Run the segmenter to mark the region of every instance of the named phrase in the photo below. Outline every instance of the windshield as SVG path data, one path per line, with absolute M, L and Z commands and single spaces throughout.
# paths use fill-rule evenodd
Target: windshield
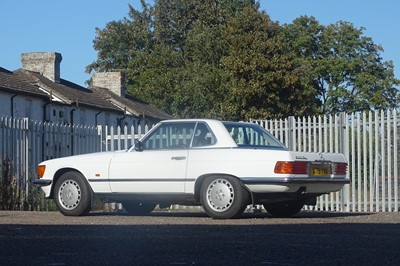
M 237 143 L 239 147 L 250 147 L 254 148 L 256 147 L 260 148 L 287 149 L 281 142 L 259 125 L 250 123 L 230 122 L 223 122 L 226 128 L 235 142 Z

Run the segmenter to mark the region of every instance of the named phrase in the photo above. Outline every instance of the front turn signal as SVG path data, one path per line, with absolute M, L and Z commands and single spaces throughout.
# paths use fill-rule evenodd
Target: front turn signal
M 44 165 L 39 165 L 37 169 L 38 171 L 38 178 L 42 178 L 44 175 L 45 170 L 46 166 Z

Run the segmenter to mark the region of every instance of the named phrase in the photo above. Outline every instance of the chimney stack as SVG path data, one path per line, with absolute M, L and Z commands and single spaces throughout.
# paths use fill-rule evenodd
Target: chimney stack
M 62 57 L 60 53 L 52 52 L 34 52 L 32 53 L 22 53 L 21 56 L 22 68 L 30 71 L 37 72 L 56 83 L 60 83 L 60 64 L 62 60 Z
M 92 77 L 92 86 L 97 87 L 105 88 L 109 90 L 117 95 L 121 97 L 125 97 L 125 77 L 123 72 L 95 72 Z

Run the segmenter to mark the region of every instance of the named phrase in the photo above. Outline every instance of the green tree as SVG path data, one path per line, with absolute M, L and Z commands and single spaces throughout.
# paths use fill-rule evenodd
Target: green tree
M 230 112 L 230 116 L 236 119 L 279 117 L 291 115 L 303 115 L 310 114 L 317 108 L 316 93 L 312 87 L 306 89 L 302 84 L 302 78 L 305 73 L 305 68 L 297 62 L 294 54 L 290 52 L 288 47 L 279 35 L 281 28 L 277 23 L 272 22 L 265 12 L 260 12 L 249 5 L 234 17 L 228 21 L 228 25 L 224 34 L 227 44 L 227 55 L 222 58 L 221 62 L 230 74 L 229 85 L 230 91 L 226 109 Z
M 97 60 L 86 67 L 86 72 L 89 73 L 93 71 L 107 71 L 119 69 L 120 70 L 127 70 L 131 61 L 136 59 L 141 56 L 142 53 L 147 53 L 152 50 L 153 42 L 153 32 L 150 30 L 153 25 L 152 13 L 153 15 L 153 7 L 146 4 L 144 0 L 141 0 L 142 7 L 142 11 L 138 11 L 129 4 L 129 18 L 123 18 L 122 20 L 109 22 L 104 29 L 96 28 L 96 36 L 94 42 L 94 49 L 98 51 Z
M 394 107 L 398 100 L 398 80 L 394 78 L 392 62 L 383 62 L 380 53 L 383 49 L 363 34 L 363 28 L 357 29 L 350 23 L 344 22 L 323 26 L 313 17 L 300 17 L 291 24 L 281 26 L 271 21 L 267 14 L 259 9 L 258 2 L 250 0 L 155 0 L 153 7 L 141 0 L 142 7 L 140 11 L 129 6 L 128 18 L 108 23 L 104 29 L 97 29 L 93 47 L 98 51 L 98 59 L 87 67 L 87 72 L 123 69 L 126 73 L 128 90 L 136 96 L 178 117 L 202 117 L 241 120 L 252 118 L 264 118 L 307 115 L 345 111 L 354 111 Z
M 391 108 L 396 107 L 399 81 L 394 76 L 393 65 L 391 61 L 384 63 L 380 55 L 383 50 L 381 46 L 374 44 L 371 38 L 364 36 L 364 28 L 357 29 L 350 23 L 341 21 L 324 27 L 313 17 L 304 16 L 294 20 L 292 24 L 285 25 L 282 32 L 286 41 L 304 65 L 311 66 L 308 78 L 304 83 L 305 87 L 314 86 L 321 101 L 321 113 L 332 113 L 344 111 L 350 112 L 357 111 Z
M 154 44 L 151 51 L 144 53 L 130 64 L 128 76 L 131 81 L 130 92 L 176 116 L 183 117 L 213 117 L 220 118 L 224 115 L 220 104 L 225 77 L 224 71 L 218 66 L 223 46 L 220 42 L 221 33 L 223 26 L 220 22 L 223 16 L 217 8 L 218 1 L 207 1 L 201 2 L 176 0 L 178 1 L 157 1 L 154 10 Z
M 234 15 L 245 6 L 259 6 L 252 1 L 187 1 L 178 0 L 172 1 L 158 0 L 154 7 L 154 44 L 150 53 L 143 53 L 141 57 L 131 61 L 127 75 L 131 82 L 130 91 L 137 96 L 153 104 L 178 117 L 195 117 L 230 118 L 223 106 L 227 95 L 227 71 L 221 67 L 220 61 L 226 49 L 222 35 L 226 27 L 226 22 L 228 18 Z

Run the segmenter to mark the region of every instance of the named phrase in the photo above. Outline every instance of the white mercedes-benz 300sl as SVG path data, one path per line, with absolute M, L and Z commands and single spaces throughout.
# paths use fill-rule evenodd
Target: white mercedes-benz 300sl
M 192 205 L 201 205 L 210 217 L 218 219 L 235 218 L 242 214 L 249 204 L 262 204 L 271 215 L 279 217 L 290 217 L 301 211 L 304 205 L 315 205 L 317 196 L 342 189 L 350 181 L 347 177 L 347 161 L 341 153 L 311 153 L 290 151 L 278 140 L 263 128 L 253 123 L 227 122 L 205 119 L 186 119 L 184 120 L 168 120 L 160 122 L 132 147 L 126 151 L 96 153 L 55 159 L 42 162 L 38 167 L 38 178 L 33 182 L 42 188 L 47 198 L 53 198 L 60 212 L 65 215 L 79 216 L 87 214 L 91 211 L 94 195 L 105 201 L 120 202 L 129 213 L 141 215 L 151 212 L 157 204 L 167 206 L 171 204 Z

